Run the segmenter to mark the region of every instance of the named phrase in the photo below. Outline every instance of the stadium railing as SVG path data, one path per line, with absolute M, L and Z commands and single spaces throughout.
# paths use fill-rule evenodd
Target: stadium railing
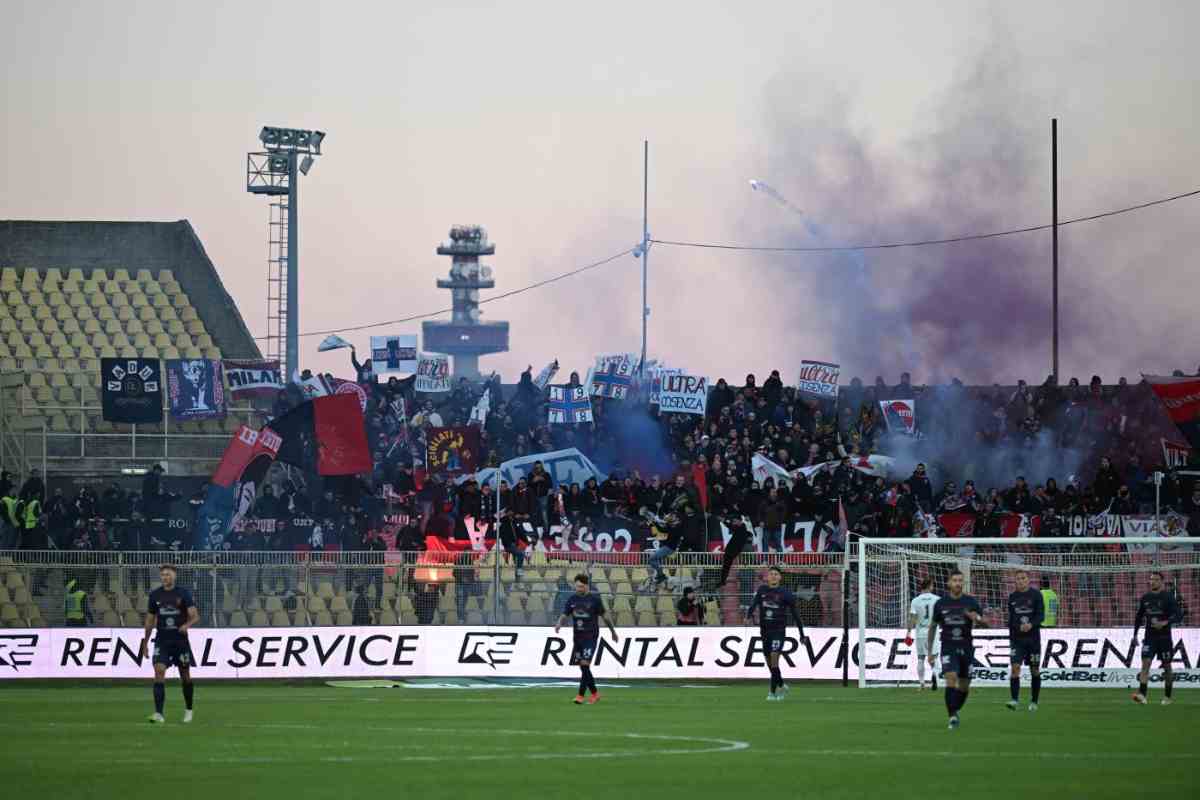
M 847 564 L 843 553 L 743 554 L 723 587 L 718 586 L 722 555 L 711 553 L 678 553 L 663 563 L 667 581 L 654 583 L 649 553 L 532 552 L 519 573 L 509 556 L 498 551 L 352 552 L 57 551 L 0 551 L 0 627 L 56 627 L 65 625 L 64 598 L 68 580 L 87 593 L 92 626 L 141 627 L 147 592 L 159 585 L 158 566 L 170 562 L 178 567 L 178 584 L 192 591 L 204 625 L 218 627 L 457 624 L 476 625 L 553 625 L 578 573 L 589 575 L 592 590 L 603 598 L 617 626 L 677 625 L 676 606 L 687 587 L 693 588 L 704 607 L 706 625 L 740 625 L 754 593 L 770 565 L 781 565 L 806 625 L 840 627 L 843 623 L 843 582 Z

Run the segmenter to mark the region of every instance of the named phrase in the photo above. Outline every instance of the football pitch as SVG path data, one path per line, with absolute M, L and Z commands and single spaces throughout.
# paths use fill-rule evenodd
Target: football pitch
M 183 706 L 177 682 L 168 684 L 165 726 L 144 721 L 152 710 L 150 686 L 7 685 L 0 689 L 0 783 L 8 797 L 164 798 L 209 800 L 387 796 L 426 798 L 680 798 L 815 797 L 1127 798 L 1140 796 L 1195 797 L 1200 790 L 1200 692 L 1178 691 L 1174 705 L 1163 708 L 1157 688 L 1148 707 L 1135 706 L 1123 690 L 1044 689 L 1040 711 L 1006 709 L 1007 688 L 973 689 L 958 731 L 949 731 L 941 694 L 907 688 L 857 690 L 828 684 L 796 684 L 785 703 L 767 703 L 765 683 L 679 685 L 630 683 L 604 688 L 598 705 L 576 707 L 573 688 L 336 688 L 321 684 L 197 684 L 195 722 L 181 725 Z

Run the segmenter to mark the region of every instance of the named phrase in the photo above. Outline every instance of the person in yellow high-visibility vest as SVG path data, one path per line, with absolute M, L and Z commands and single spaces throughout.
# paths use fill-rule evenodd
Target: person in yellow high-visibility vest
M 1044 609 L 1044 616 L 1041 626 L 1044 628 L 1056 627 L 1060 603 L 1058 595 L 1052 587 L 1048 578 L 1043 576 L 1041 580 L 1041 587 L 1040 592 L 1042 596 Z
M 92 614 L 88 604 L 86 592 L 80 589 L 75 579 L 71 579 L 66 582 L 64 597 L 64 616 L 66 625 L 72 627 L 83 627 L 93 622 Z

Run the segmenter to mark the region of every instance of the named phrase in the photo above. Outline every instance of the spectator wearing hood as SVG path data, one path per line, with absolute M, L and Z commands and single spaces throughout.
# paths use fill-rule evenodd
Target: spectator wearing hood
M 908 480 L 908 484 L 913 498 L 923 511 L 930 512 L 934 508 L 932 484 L 926 473 L 926 464 L 918 463 L 914 471 Z

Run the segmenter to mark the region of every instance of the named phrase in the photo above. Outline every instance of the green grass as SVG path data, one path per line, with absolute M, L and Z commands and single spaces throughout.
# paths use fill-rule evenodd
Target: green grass
M 430 689 L 337 689 L 321 685 L 197 684 L 195 723 L 184 727 L 178 684 L 168 684 L 167 725 L 154 727 L 143 721 L 151 709 L 150 686 L 3 686 L 0 690 L 0 788 L 11 798 L 159 798 L 163 800 L 386 797 L 403 798 L 671 798 L 743 800 L 755 796 L 830 798 L 1067 798 L 1195 797 L 1200 790 L 1200 692 L 1179 691 L 1173 707 L 1161 707 L 1157 689 L 1148 708 L 1133 705 L 1125 691 L 1046 689 L 1039 713 L 1006 710 L 1007 689 L 975 689 L 964 712 L 962 729 L 948 732 L 941 694 L 905 689 L 846 689 L 826 684 L 796 685 L 786 703 L 766 703 L 764 682 L 688 688 L 660 685 L 608 689 L 597 707 L 572 706 L 573 689 L 434 690 Z

